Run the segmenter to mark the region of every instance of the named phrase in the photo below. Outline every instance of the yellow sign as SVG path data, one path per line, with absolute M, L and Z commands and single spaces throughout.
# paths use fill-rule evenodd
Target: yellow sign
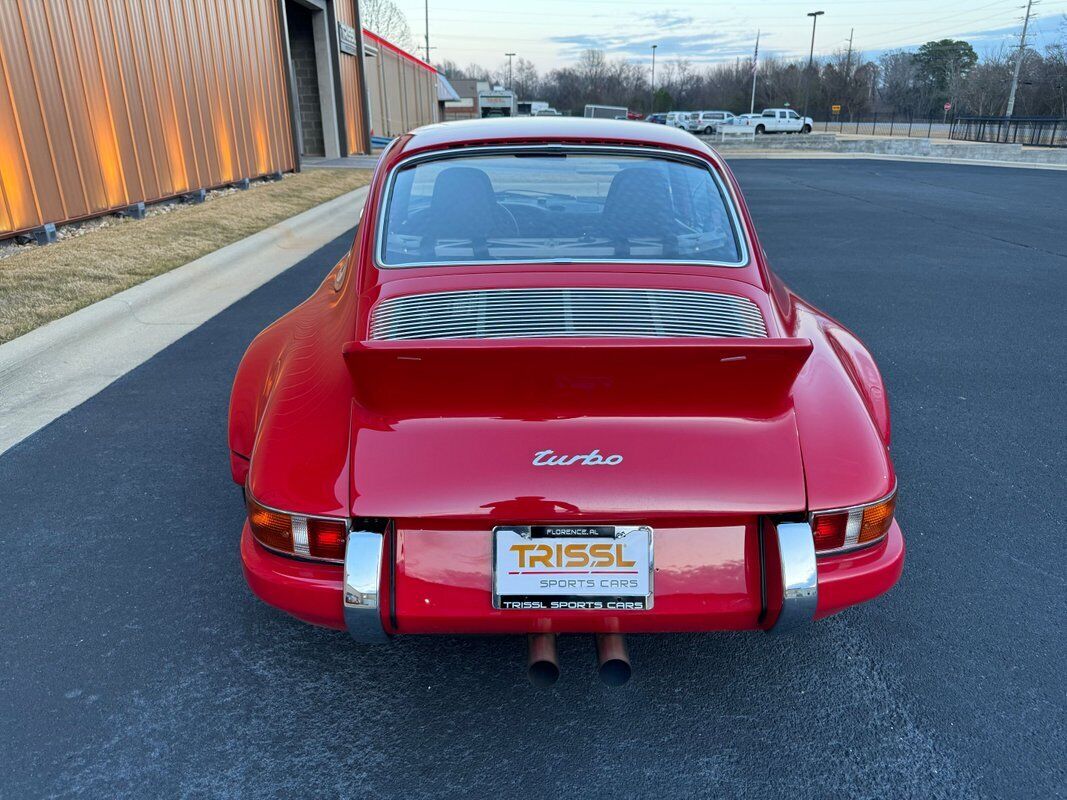
M 832 111 L 835 115 L 836 114 L 840 113 L 841 109 L 841 105 L 837 104 L 831 105 Z

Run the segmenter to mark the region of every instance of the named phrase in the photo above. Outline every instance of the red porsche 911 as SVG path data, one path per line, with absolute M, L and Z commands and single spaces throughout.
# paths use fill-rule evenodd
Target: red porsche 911
M 556 634 L 595 633 L 602 679 L 621 684 L 630 674 L 624 634 L 735 630 L 790 631 L 884 593 L 901 574 L 905 545 L 894 515 L 897 485 L 889 453 L 890 417 L 883 382 L 870 353 L 845 327 L 794 295 L 770 269 L 735 178 L 715 152 L 681 129 L 621 121 L 533 117 L 450 123 L 421 128 L 391 142 L 376 169 L 353 246 L 311 298 L 263 331 L 250 345 L 236 376 L 228 419 L 232 474 L 248 501 L 240 552 L 248 584 L 261 599 L 307 622 L 347 630 L 361 643 L 407 634 L 523 634 L 529 637 L 531 679 L 544 685 L 557 678 Z

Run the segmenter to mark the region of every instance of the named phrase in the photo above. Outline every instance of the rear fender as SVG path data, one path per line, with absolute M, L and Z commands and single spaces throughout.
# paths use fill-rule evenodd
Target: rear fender
M 248 347 L 238 367 L 231 393 L 228 424 L 228 438 L 232 478 L 240 485 L 245 485 L 250 461 L 260 423 L 267 409 L 272 392 L 279 383 L 294 341 L 294 335 L 306 339 L 306 329 L 321 326 L 347 295 L 340 291 L 351 253 L 346 253 L 330 271 L 312 296 L 259 334 Z M 342 310 L 336 318 L 343 321 L 346 315 Z
M 290 337 L 287 329 L 279 324 L 265 330 L 253 340 L 241 361 L 235 377 L 230 400 L 228 424 L 228 441 L 231 454 L 231 471 L 234 481 L 240 485 L 244 484 L 258 426 L 270 395 L 271 387 L 275 385 L 283 362 L 286 345 Z
M 837 326 L 826 325 L 824 331 L 832 347 L 863 399 L 886 446 L 890 445 L 891 433 L 891 426 L 889 404 L 882 377 L 871 354 L 857 338 L 845 329 Z

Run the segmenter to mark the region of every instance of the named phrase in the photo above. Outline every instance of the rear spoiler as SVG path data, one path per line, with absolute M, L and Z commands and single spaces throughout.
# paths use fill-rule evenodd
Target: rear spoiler
M 352 376 L 356 401 L 367 410 L 386 416 L 488 416 L 535 419 L 547 416 L 600 415 L 713 415 L 748 417 L 776 415 L 790 405 L 789 391 L 812 350 L 810 339 L 722 339 L 664 338 L 612 339 L 548 338 L 536 339 L 381 341 L 354 341 L 342 348 Z

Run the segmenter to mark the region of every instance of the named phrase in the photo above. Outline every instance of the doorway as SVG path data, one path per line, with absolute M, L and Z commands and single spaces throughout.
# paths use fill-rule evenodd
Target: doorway
M 296 142 L 301 157 L 320 157 L 335 158 L 341 155 L 340 150 L 334 81 L 334 69 L 325 0 L 284 0 L 289 58 L 290 89 Z

